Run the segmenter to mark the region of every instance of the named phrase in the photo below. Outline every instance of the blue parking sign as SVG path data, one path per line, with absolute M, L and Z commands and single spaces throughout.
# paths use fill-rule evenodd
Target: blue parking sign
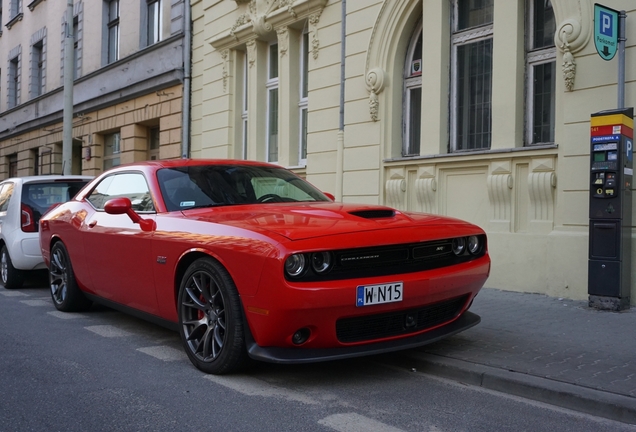
M 597 52 L 603 59 L 609 61 L 615 56 L 618 48 L 618 38 L 619 12 L 599 4 L 594 4 L 594 41 Z

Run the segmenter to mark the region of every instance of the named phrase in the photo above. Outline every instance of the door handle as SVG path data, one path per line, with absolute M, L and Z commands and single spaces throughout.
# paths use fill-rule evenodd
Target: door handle
M 93 228 L 97 225 L 97 221 L 96 220 L 92 220 L 94 221 L 89 222 L 88 226 L 90 227 L 88 228 Z

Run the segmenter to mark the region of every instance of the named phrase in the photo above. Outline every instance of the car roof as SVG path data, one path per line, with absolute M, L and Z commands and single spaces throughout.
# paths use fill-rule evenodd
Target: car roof
M 2 179 L 2 183 L 7 182 L 21 183 L 23 184 L 25 183 L 58 181 L 63 180 L 86 180 L 88 181 L 93 179 L 93 176 L 73 175 L 41 175 L 39 176 L 35 176 L 13 177 L 3 180 Z
M 123 168 L 139 167 L 144 166 L 159 168 L 170 168 L 188 166 L 213 165 L 244 165 L 259 166 L 277 168 L 281 168 L 279 165 L 258 161 L 234 159 L 169 159 L 165 160 L 161 160 L 143 161 L 120 165 L 112 168 L 113 170 Z

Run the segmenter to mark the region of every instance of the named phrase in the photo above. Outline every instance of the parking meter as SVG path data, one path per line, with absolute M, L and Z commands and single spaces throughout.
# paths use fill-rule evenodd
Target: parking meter
M 633 174 L 633 108 L 598 112 L 591 115 L 591 122 L 589 226 L 588 290 L 590 306 L 601 309 L 618 310 L 629 308 L 631 283 L 631 241 L 632 195 L 631 189 Z

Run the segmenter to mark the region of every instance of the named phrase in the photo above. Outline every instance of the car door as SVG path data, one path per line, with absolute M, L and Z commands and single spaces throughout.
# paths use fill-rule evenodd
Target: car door
M 142 230 L 139 224 L 135 224 L 126 214 L 109 214 L 104 211 L 104 206 L 109 199 L 120 197 L 126 197 L 130 199 L 134 210 L 144 219 L 156 219 L 154 203 L 145 178 L 141 172 L 119 172 L 104 178 L 86 198 L 93 208 L 86 216 L 83 228 L 83 240 L 86 253 L 86 262 L 90 269 L 91 277 L 95 293 L 100 296 L 118 303 L 153 314 L 157 314 L 157 304 L 151 259 L 153 232 Z

